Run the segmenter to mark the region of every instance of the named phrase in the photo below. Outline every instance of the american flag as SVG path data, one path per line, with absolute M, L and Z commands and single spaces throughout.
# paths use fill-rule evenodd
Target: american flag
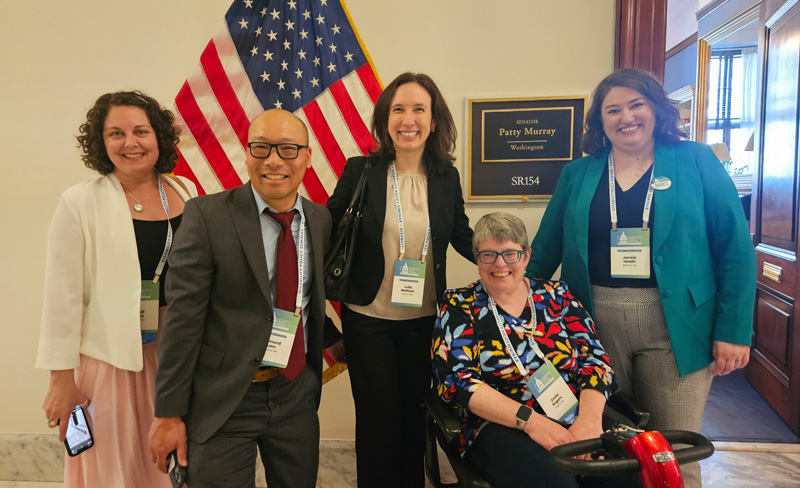
M 238 186 L 249 179 L 244 165 L 249 122 L 267 108 L 281 108 L 295 113 L 309 128 L 309 143 L 312 149 L 312 167 L 306 173 L 300 192 L 315 203 L 325 204 L 345 166 L 346 158 L 366 153 L 374 144 L 368 128 L 374 104 L 382 90 L 382 86 L 343 2 L 339 0 L 235 0 L 225 15 L 224 24 L 208 44 L 200 57 L 200 64 L 183 85 L 175 100 L 176 121 L 182 128 L 178 163 L 174 172 L 187 177 L 196 183 L 201 194 L 212 193 Z

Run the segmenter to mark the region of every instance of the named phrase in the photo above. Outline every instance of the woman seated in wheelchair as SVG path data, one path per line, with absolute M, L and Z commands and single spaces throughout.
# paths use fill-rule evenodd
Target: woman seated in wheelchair
M 598 437 L 603 431 L 603 411 L 607 397 L 618 390 L 617 380 L 609 364 L 609 359 L 597 337 L 592 319 L 563 282 L 524 278 L 531 251 L 525 226 L 518 217 L 505 213 L 492 213 L 482 217 L 475 226 L 472 248 L 477 258 L 480 280 L 463 288 L 448 290 L 433 332 L 433 355 L 434 385 L 443 401 L 456 405 L 463 423 L 461 445 L 462 455 L 481 472 L 495 488 L 597 486 L 600 480 L 578 480 L 574 475 L 554 468 L 547 461 L 548 450 L 558 445 Z M 606 479 L 608 486 L 627 486 L 627 481 Z

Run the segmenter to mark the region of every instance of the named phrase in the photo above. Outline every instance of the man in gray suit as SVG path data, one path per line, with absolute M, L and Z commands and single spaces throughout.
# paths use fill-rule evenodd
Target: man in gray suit
M 335 358 L 341 359 L 341 341 L 335 328 L 325 330 L 325 302 L 322 273 L 323 250 L 329 239 L 331 222 L 328 210 L 301 197 L 297 190 L 311 164 L 307 129 L 300 119 L 284 110 L 268 110 L 253 120 L 248 132 L 247 170 L 251 181 L 236 189 L 188 200 L 170 257 L 166 291 L 169 301 L 161 332 L 156 383 L 155 419 L 149 435 L 152 458 L 164 473 L 167 454 L 176 449 L 180 465 L 187 466 L 191 488 L 253 486 L 257 446 L 260 450 L 270 488 L 315 487 L 318 464 L 319 428 L 317 409 L 320 401 L 323 341 L 330 345 Z M 276 305 L 277 244 L 288 232 L 290 224 L 302 270 L 302 295 L 297 288 L 291 291 L 291 312 L 282 312 Z M 299 315 L 296 348 L 305 340 L 305 364 L 294 372 L 264 365 L 282 363 L 266 351 L 280 341 L 276 317 Z M 267 214 L 291 212 L 283 234 L 276 218 Z M 296 356 L 303 361 L 302 349 Z

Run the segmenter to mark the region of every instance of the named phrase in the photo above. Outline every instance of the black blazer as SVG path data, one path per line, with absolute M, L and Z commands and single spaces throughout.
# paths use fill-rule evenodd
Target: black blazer
M 390 160 L 373 159 L 374 164 L 366 170 L 366 182 L 363 215 L 356 244 L 353 267 L 354 277 L 350 282 L 345 302 L 363 306 L 367 305 L 373 301 L 380 287 L 385 267 L 385 258 L 382 246 L 382 236 L 386 209 L 387 175 Z M 458 172 L 453 166 L 448 166 L 443 176 L 428 176 L 428 207 L 431 229 L 432 254 L 437 301 L 440 305 L 446 288 L 446 261 L 448 244 L 452 244 L 455 250 L 471 262 L 476 262 L 472 250 L 472 230 L 464 210 L 464 204 Z M 360 156 L 349 159 L 333 194 L 326 205 L 331 214 L 332 221 L 331 238 L 335 236 L 340 222 L 349 204 L 359 178 L 364 169 L 367 157 Z

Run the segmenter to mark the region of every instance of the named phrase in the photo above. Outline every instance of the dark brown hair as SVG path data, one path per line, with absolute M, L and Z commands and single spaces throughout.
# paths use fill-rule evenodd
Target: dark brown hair
M 417 83 L 427 91 L 431 98 L 432 127 L 436 128 L 427 138 L 422 158 L 424 167 L 428 175 L 442 174 L 447 166 L 452 166 L 457 135 L 456 127 L 451 113 L 440 91 L 432 79 L 427 74 L 406 72 L 395 78 L 383 91 L 376 102 L 372 116 L 371 129 L 373 137 L 379 146 L 370 153 L 381 158 L 394 158 L 395 154 L 394 145 L 388 130 L 388 122 L 391 103 L 400 85 L 408 83 Z
M 157 138 L 159 156 L 154 169 L 159 173 L 169 173 L 174 169 L 178 156 L 176 146 L 180 129 L 174 122 L 174 116 L 169 110 L 162 108 L 156 100 L 139 91 L 121 91 L 113 93 L 108 93 L 99 97 L 93 106 L 87 113 L 87 120 L 79 128 L 80 133 L 77 137 L 78 143 L 83 152 L 81 157 L 86 167 L 93 169 L 104 175 L 114 172 L 114 166 L 106 151 L 103 134 L 104 122 L 112 106 L 131 106 L 141 108 L 147 116 Z
M 654 139 L 660 143 L 671 144 L 688 135 L 678 125 L 680 115 L 675 101 L 669 99 L 661 83 L 650 73 L 636 69 L 626 68 L 614 72 L 601 81 L 594 91 L 592 97 L 592 102 L 588 111 L 585 127 L 586 130 L 581 142 L 581 151 L 596 157 L 600 156 L 605 149 L 602 119 L 602 104 L 611 89 L 615 87 L 624 87 L 637 91 L 650 101 L 653 105 L 655 117 L 655 126 L 653 132 Z

